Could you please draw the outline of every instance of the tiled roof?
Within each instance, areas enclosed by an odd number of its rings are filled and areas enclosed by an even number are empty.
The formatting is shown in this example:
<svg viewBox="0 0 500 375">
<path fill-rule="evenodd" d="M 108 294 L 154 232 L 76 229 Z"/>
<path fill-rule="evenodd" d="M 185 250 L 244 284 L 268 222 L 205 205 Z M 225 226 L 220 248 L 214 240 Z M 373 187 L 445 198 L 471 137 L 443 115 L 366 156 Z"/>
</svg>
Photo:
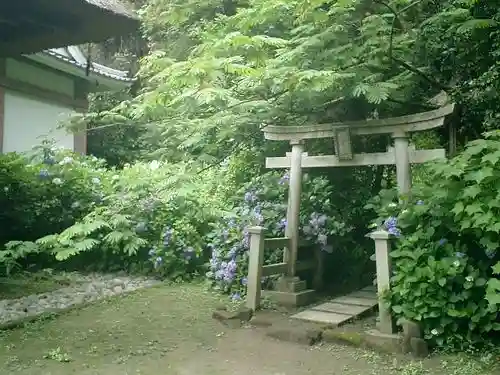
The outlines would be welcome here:
<svg viewBox="0 0 500 375">
<path fill-rule="evenodd" d="M 90 4 L 113 13 L 123 16 L 131 18 L 137 18 L 136 14 L 128 7 L 123 3 L 119 0 L 86 0 L 86 2 Z"/>
<path fill-rule="evenodd" d="M 78 46 L 67 46 L 69 47 L 56 48 L 45 50 L 43 53 L 64 61 L 85 70 L 87 69 L 87 59 L 86 57 Z M 125 82 L 134 82 L 133 78 L 129 77 L 128 72 L 111 68 L 91 61 L 90 64 L 90 71 L 101 76 Z"/>
</svg>

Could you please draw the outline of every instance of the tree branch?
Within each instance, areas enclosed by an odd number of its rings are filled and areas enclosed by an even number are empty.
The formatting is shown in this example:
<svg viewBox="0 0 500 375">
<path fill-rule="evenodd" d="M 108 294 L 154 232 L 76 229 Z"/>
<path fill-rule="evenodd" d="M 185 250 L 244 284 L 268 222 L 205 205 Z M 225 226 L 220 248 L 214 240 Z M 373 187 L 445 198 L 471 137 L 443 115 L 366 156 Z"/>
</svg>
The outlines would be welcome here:
<svg viewBox="0 0 500 375">
<path fill-rule="evenodd" d="M 427 75 L 418 69 L 412 66 L 406 62 L 396 57 L 392 56 L 391 55 L 391 59 L 395 62 L 409 71 L 419 76 L 431 85 L 444 91 L 447 92 L 451 89 L 450 88 L 438 82 Z"/>
</svg>

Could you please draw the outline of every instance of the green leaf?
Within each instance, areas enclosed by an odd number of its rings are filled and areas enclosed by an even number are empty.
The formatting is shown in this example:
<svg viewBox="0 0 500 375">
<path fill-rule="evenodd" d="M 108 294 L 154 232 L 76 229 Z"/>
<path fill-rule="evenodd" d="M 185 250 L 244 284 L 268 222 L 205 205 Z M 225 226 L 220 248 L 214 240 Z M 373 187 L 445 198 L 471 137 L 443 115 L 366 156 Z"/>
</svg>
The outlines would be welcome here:
<svg viewBox="0 0 500 375">
<path fill-rule="evenodd" d="M 476 198 L 481 192 L 481 187 L 478 185 L 473 185 L 465 188 L 462 195 L 463 195 L 464 198 Z"/>
<path fill-rule="evenodd" d="M 452 211 L 456 216 L 464 211 L 464 204 L 460 201 L 458 201 L 455 205 Z"/>
<path fill-rule="evenodd" d="M 487 282 L 486 279 L 482 278 L 477 278 L 475 281 L 475 286 L 480 287 L 484 286 Z"/>
<path fill-rule="evenodd" d="M 492 267 L 493 273 L 497 275 L 500 275 L 500 262 L 498 262 L 493 266 Z"/>
<path fill-rule="evenodd" d="M 438 281 L 438 283 L 442 288 L 445 284 L 446 286 L 447 280 L 445 278 L 441 278 Z"/>
<path fill-rule="evenodd" d="M 403 311 L 403 307 L 399 305 L 395 305 L 391 307 L 394 312 L 394 313 L 398 314 L 401 314 Z"/>
<path fill-rule="evenodd" d="M 457 28 L 457 32 L 460 33 L 464 33 L 471 32 L 475 29 L 479 29 L 490 28 L 498 26 L 498 24 L 495 20 L 491 19 L 472 19 L 467 21 L 466 21 L 461 25 Z"/>
</svg>

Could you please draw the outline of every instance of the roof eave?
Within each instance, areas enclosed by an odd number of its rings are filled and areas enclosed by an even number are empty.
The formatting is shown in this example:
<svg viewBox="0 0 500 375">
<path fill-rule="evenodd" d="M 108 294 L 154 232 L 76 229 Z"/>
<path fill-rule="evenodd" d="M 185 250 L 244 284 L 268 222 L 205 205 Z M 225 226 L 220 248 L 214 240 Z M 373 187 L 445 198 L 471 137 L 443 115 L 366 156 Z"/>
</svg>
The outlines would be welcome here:
<svg viewBox="0 0 500 375">
<path fill-rule="evenodd" d="M 85 69 L 46 53 L 41 52 L 39 53 L 25 56 L 26 58 L 57 70 L 85 80 L 90 82 L 91 92 L 118 91 L 128 88 L 133 84 L 135 80 L 130 78 L 126 80 L 116 79 L 99 74 L 92 70 L 91 69 L 88 76 Z"/>
</svg>

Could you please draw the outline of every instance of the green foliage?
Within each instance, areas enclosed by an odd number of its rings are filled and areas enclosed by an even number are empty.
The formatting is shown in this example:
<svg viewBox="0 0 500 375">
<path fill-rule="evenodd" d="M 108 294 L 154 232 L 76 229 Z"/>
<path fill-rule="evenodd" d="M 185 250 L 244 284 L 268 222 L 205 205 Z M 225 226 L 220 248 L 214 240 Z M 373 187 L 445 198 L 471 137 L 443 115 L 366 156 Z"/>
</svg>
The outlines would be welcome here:
<svg viewBox="0 0 500 375">
<path fill-rule="evenodd" d="M 391 300 L 392 308 L 397 316 L 422 322 L 427 339 L 438 345 L 464 346 L 481 341 L 485 334 L 500 330 L 500 325 L 497 319 L 499 306 L 497 294 L 499 282 L 493 271 L 498 271 L 500 221 L 496 213 L 500 205 L 498 193 L 500 186 L 500 133 L 494 132 L 486 135 L 486 139 L 473 141 L 468 144 L 464 152 L 449 161 L 427 166 L 430 176 L 428 181 L 415 186 L 414 199 L 400 205 L 394 202 L 395 195 L 385 191 L 378 199 L 382 207 L 377 225 L 392 226 L 395 222 L 402 235 L 396 241 L 396 248 L 391 254 L 395 261 Z"/>
<path fill-rule="evenodd" d="M 100 179 L 103 162 L 93 158 L 85 158 L 52 148 L 50 144 L 44 144 L 29 158 L 15 154 L 0 155 L 0 185 L 2 189 L 0 193 L 0 204 L 2 208 L 0 215 L 0 224 L 2 229 L 0 233 L 0 244 L 4 244 L 11 240 L 21 240 L 32 241 L 45 235 L 60 231 L 71 225 L 94 208 L 102 204 L 102 196 L 107 187 Z M 17 259 L 22 259 L 26 254 L 24 250 L 16 254 L 15 249 L 19 248 L 19 244 L 15 245 L 7 246 L 7 252 L 0 256 L 12 266 Z"/>
</svg>

